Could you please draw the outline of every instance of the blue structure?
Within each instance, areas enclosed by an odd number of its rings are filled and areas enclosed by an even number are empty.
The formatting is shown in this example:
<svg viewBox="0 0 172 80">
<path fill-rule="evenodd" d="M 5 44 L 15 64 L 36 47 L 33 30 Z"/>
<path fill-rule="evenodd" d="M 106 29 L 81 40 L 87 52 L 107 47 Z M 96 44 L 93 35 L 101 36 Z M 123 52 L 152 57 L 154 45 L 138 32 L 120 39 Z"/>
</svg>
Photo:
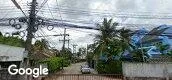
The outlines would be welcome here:
<svg viewBox="0 0 172 80">
<path fill-rule="evenodd" d="M 134 34 L 131 38 L 131 44 L 135 46 L 138 46 L 141 42 L 140 41 L 149 31 L 144 28 L 141 29 L 136 31 L 135 32 Z"/>
<path fill-rule="evenodd" d="M 160 42 L 165 45 L 169 45 L 170 46 L 169 50 L 172 50 L 172 25 L 161 25 L 155 28 L 150 31 L 149 31 L 144 28 L 143 28 L 139 30 L 135 31 L 134 35 L 132 35 L 131 40 L 131 44 L 136 47 L 139 48 L 143 47 L 141 48 L 146 49 L 148 55 L 153 58 L 154 57 L 158 57 L 156 56 L 163 54 L 161 53 L 160 52 L 155 45 L 155 44 Z M 131 54 L 127 51 L 125 51 L 123 55 L 124 56 L 127 58 L 131 58 Z"/>
</svg>

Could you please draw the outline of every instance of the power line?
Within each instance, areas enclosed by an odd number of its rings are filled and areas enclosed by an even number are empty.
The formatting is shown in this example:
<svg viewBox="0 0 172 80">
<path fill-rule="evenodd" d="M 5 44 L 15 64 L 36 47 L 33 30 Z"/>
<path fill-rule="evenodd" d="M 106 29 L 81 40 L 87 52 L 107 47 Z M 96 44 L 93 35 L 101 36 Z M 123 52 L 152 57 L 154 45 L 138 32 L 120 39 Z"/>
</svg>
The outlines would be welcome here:
<svg viewBox="0 0 172 80">
<path fill-rule="evenodd" d="M 140 12 L 136 11 L 138 12 L 126 12 L 122 11 L 108 10 L 98 10 L 97 8 L 101 6 L 101 5 L 94 9 L 90 9 L 82 8 L 75 7 L 71 6 L 73 7 L 70 6 L 58 5 L 62 8 L 60 9 L 72 10 L 76 11 L 80 11 L 91 12 L 89 11 L 97 13 L 97 12 L 100 13 L 98 12 L 102 13 L 103 12 L 104 13 L 105 12 L 109 13 L 107 12 L 114 13 L 121 13 L 125 14 L 123 13 L 137 14 L 162 14 L 167 15 L 168 14 L 172 14 L 172 13 L 167 12 L 169 13 L 165 12 L 155 12 L 157 13 L 153 12 L 146 11 L 142 12 L 144 11 Z M 51 8 L 55 10 L 58 8 L 50 7 Z M 46 9 L 45 7 L 44 9 Z"/>
<path fill-rule="evenodd" d="M 21 6 L 19 6 L 17 2 L 15 0 L 11 0 L 18 9 L 22 12 L 25 17 L 27 17 L 27 16 L 23 10 L 22 10 Z"/>
<path fill-rule="evenodd" d="M 48 1 L 49 0 L 44 0 L 40 7 L 38 9 L 36 13 L 37 14 L 43 7 Z"/>
<path fill-rule="evenodd" d="M 51 15 L 53 19 L 55 19 L 53 15 L 53 14 L 49 8 L 49 4 L 47 2 L 47 6 Z M 59 28 L 60 32 L 62 31 L 60 30 Z M 62 20 L 61 17 L 60 19 Z M 55 32 L 57 33 L 56 30 Z"/>
<path fill-rule="evenodd" d="M 5 13 L 4 17 L 1 18 L 3 19 L 11 12 L 9 11 Z M 22 1 L 23 0 L 20 0 L 19 3 Z M 10 10 L 13 11 L 14 9 L 13 7 L 13 10 Z"/>
<path fill-rule="evenodd" d="M 69 39 L 67 41 L 66 36 L 69 36 L 69 34 L 66 34 L 66 28 L 64 29 L 63 40 L 59 40 L 59 41 L 63 41 L 63 46 L 62 46 L 62 50 L 65 50 L 65 44 L 66 44 L 65 42 L 68 41 L 68 43 L 69 43 Z M 69 44 L 68 45 L 69 45 Z"/>
<path fill-rule="evenodd" d="M 66 28 L 69 29 L 81 32 L 88 33 L 95 34 L 97 34 L 92 32 L 86 31 L 85 31 L 73 28 Z"/>
<path fill-rule="evenodd" d="M 92 16 L 93 15 L 106 16 L 121 17 L 135 18 L 139 18 L 154 19 L 172 19 L 168 17 L 172 17 L 172 16 L 167 16 L 167 14 L 161 15 L 157 14 L 159 15 L 155 14 L 157 15 L 145 14 L 131 13 L 115 13 L 111 12 L 107 13 L 103 12 L 97 12 L 87 11 L 79 10 L 65 9 L 61 9 L 61 12 L 65 14 L 77 15 L 81 15 Z M 57 10 L 55 9 L 51 11 L 55 12 Z M 45 11 L 47 10 L 43 10 L 41 11 Z"/>
<path fill-rule="evenodd" d="M 43 17 L 45 17 L 44 13 L 41 11 L 40 12 L 42 13 Z M 61 30 L 59 28 L 60 32 L 61 34 Z M 56 33 L 58 32 L 54 31 L 52 31 Z M 52 18 L 54 19 L 53 15 Z"/>
<path fill-rule="evenodd" d="M 51 39 L 48 39 L 45 37 L 46 36 L 44 31 L 41 29 L 40 29 L 42 33 L 41 36 L 43 36 L 44 39 L 50 40 L 54 41 L 50 38 Z M 58 44 L 54 44 L 50 42 L 55 48 L 57 45 Z"/>
<path fill-rule="evenodd" d="M 119 12 L 124 13 L 129 13 L 142 14 L 153 14 L 151 13 L 156 14 L 166 14 L 164 15 L 172 14 L 172 13 L 166 12 L 155 12 L 157 13 L 153 12 L 147 11 L 142 12 L 144 11 L 140 12 L 130 12 L 118 11 L 118 12 L 114 10 L 103 10 L 93 9 L 89 9 L 89 11 L 92 10 L 90 11 L 101 12 L 108 12 L 112 13 L 110 12 L 117 13 Z M 72 11 L 74 8 L 74 10 L 78 10 L 83 11 L 81 10 L 85 10 L 88 8 L 84 8 L 72 7 Z M 59 7 L 63 8 L 61 9 L 67 9 L 65 8 L 70 9 L 71 9 L 71 6 L 69 6 L 59 5 Z M 27 3 L 21 3 L 19 4 L 24 4 L 24 6 L 27 6 Z M 49 8 L 56 9 L 58 8 L 51 7 Z M 9 7 L 9 4 L 5 4 L 8 5 Z M 45 9 L 45 8 L 44 7 L 44 9 Z"/>
<path fill-rule="evenodd" d="M 58 1 L 56 0 L 56 3 L 58 10 L 60 17 L 61 23 L 63 23 L 63 20 L 60 8 Z M 61 31 L 61 30 L 60 29 L 60 31 Z"/>
<path fill-rule="evenodd" d="M 106 17 L 110 16 L 108 17 L 122 18 L 131 18 L 144 19 L 172 19 L 172 16 L 158 16 L 154 15 L 148 16 L 144 15 L 146 16 L 142 15 L 126 15 L 112 14 L 94 14 L 84 13 L 76 12 L 78 13 L 74 12 L 66 11 L 62 11 L 62 14 L 75 15 L 89 16 L 97 16 Z M 42 11 L 45 12 L 47 11 Z M 52 11 L 55 12 L 57 11 Z"/>
</svg>

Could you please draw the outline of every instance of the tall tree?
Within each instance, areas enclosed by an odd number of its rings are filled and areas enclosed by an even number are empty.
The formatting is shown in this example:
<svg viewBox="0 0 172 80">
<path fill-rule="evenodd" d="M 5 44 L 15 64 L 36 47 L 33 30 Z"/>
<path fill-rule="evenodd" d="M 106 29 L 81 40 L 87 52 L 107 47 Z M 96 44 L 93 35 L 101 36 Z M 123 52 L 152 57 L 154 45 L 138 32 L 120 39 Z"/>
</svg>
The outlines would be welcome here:
<svg viewBox="0 0 172 80">
<path fill-rule="evenodd" d="M 77 53 L 77 57 L 79 58 L 80 57 L 86 56 L 86 48 L 83 47 L 79 48 L 79 49 Z"/>
<path fill-rule="evenodd" d="M 115 22 L 114 23 L 112 19 L 108 20 L 105 18 L 102 24 L 99 24 L 98 26 L 100 33 L 100 34 L 96 36 L 95 43 L 96 47 L 94 51 L 95 54 L 96 52 L 97 59 L 101 54 L 105 54 L 110 58 L 108 59 L 113 58 L 114 54 L 116 56 L 120 56 L 122 52 L 126 50 L 130 44 L 129 45 L 130 39 L 130 32 L 131 30 L 123 28 L 122 29 L 118 29 L 116 28 L 118 25 L 119 24 Z"/>
</svg>

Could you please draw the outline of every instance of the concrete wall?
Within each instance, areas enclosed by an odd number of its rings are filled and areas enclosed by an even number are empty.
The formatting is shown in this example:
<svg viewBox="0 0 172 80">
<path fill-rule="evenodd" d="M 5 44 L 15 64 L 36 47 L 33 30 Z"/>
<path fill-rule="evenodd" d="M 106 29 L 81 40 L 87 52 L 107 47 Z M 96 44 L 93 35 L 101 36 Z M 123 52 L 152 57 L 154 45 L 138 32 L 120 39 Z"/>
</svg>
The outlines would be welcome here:
<svg viewBox="0 0 172 80">
<path fill-rule="evenodd" d="M 140 77 L 144 78 L 142 77 L 146 77 L 159 78 L 157 77 L 161 78 L 164 78 L 172 76 L 172 63 L 164 63 L 166 62 L 158 63 L 136 63 L 124 62 L 122 63 L 123 73 L 124 77 L 138 77 L 136 78 Z"/>
</svg>

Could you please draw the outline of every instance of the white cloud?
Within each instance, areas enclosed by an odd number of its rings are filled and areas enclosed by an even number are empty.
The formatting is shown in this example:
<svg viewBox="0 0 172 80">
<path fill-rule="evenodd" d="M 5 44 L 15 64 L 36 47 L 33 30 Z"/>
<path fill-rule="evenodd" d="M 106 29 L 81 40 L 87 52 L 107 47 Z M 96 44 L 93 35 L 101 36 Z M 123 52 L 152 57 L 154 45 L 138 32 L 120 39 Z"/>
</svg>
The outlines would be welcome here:
<svg viewBox="0 0 172 80">
<path fill-rule="evenodd" d="M 129 14 L 127 13 L 142 14 L 153 15 L 172 16 L 171 10 L 172 12 L 172 5 L 171 7 L 172 0 L 57 0 L 59 5 L 60 5 L 61 16 L 63 20 L 70 20 L 74 22 L 79 21 L 77 22 L 82 21 L 92 23 L 100 22 L 102 21 L 104 17 L 111 17 L 115 19 L 114 21 L 121 22 L 128 24 L 141 24 L 139 23 L 146 24 L 172 24 L 171 20 L 169 19 L 158 19 L 147 19 L 127 18 L 117 18 L 113 16 L 107 16 L 93 15 L 93 13 L 89 13 L 92 12 L 101 12 L 112 13 L 110 12 L 117 13 L 122 13 Z M 92 33 L 98 33 L 95 31 L 86 30 L 78 31 L 74 30 L 70 29 L 72 30 L 67 30 L 67 34 L 68 32 L 71 36 L 70 37 L 72 40 L 71 44 L 72 43 L 76 43 L 81 46 L 90 43 L 94 42 L 93 41 L 94 36 L 90 36 L 90 33 L 87 33 L 85 32 L 89 31 Z M 13 10 L 9 11 L 9 12 L 5 10 L 6 11 L 1 10 L 0 13 L 1 16 L 0 17 L 1 18 L 5 16 L 5 13 L 10 13 L 5 17 L 12 17 L 23 16 L 23 14 L 14 12 L 12 11 L 19 11 L 18 9 L 14 8 Z M 3 8 L 10 8 L 8 7 L 3 7 L 6 6 L 14 6 L 10 0 L 0 0 L 0 9 Z M 63 34 L 63 29 L 61 28 L 57 28 L 52 31 L 48 31 L 45 28 L 45 34 Z M 56 43 L 58 46 L 55 47 L 61 48 L 62 44 L 63 43 L 59 43 L 59 39 L 63 38 L 61 37 L 52 37 L 48 38 L 52 43 Z M 60 7 L 58 6 L 57 5 L 56 0 L 48 0 L 48 3 L 50 7 L 55 8 Z M 56 9 L 56 11 L 53 11 L 53 17 L 57 19 L 61 19 L 60 16 L 59 11 Z M 23 0 L 20 2 L 20 0 L 18 0 L 16 1 L 21 3 L 19 3 L 20 5 L 27 4 L 25 3 L 32 1 L 30 0 Z M 47 9 L 47 12 L 43 13 L 45 16 L 46 17 L 52 18 L 52 17 L 49 11 Z M 133 26 L 129 28 L 142 28 L 140 27 L 152 28 L 152 26 Z M 67 12 L 70 10 L 78 10 L 81 13 L 73 14 L 70 13 L 72 12 Z M 88 15 L 84 15 L 82 12 L 87 10 L 88 14 Z M 65 10 L 63 9 L 67 9 L 67 11 L 66 11 L 68 14 L 61 12 Z M 42 0 L 38 0 L 39 4 L 42 3 Z M 46 4 L 44 8 L 47 8 L 47 4 Z M 41 12 L 39 15 L 43 16 Z M 87 16 L 90 14 L 94 16 Z M 22 8 L 25 8 L 25 6 L 22 6 Z M 3 29 L 4 33 L 6 29 Z M 171 13 L 169 14 L 164 14 L 166 13 Z M 84 25 L 80 23 L 79 25 Z M 53 32 L 53 31 L 55 31 L 57 32 Z"/>
</svg>

